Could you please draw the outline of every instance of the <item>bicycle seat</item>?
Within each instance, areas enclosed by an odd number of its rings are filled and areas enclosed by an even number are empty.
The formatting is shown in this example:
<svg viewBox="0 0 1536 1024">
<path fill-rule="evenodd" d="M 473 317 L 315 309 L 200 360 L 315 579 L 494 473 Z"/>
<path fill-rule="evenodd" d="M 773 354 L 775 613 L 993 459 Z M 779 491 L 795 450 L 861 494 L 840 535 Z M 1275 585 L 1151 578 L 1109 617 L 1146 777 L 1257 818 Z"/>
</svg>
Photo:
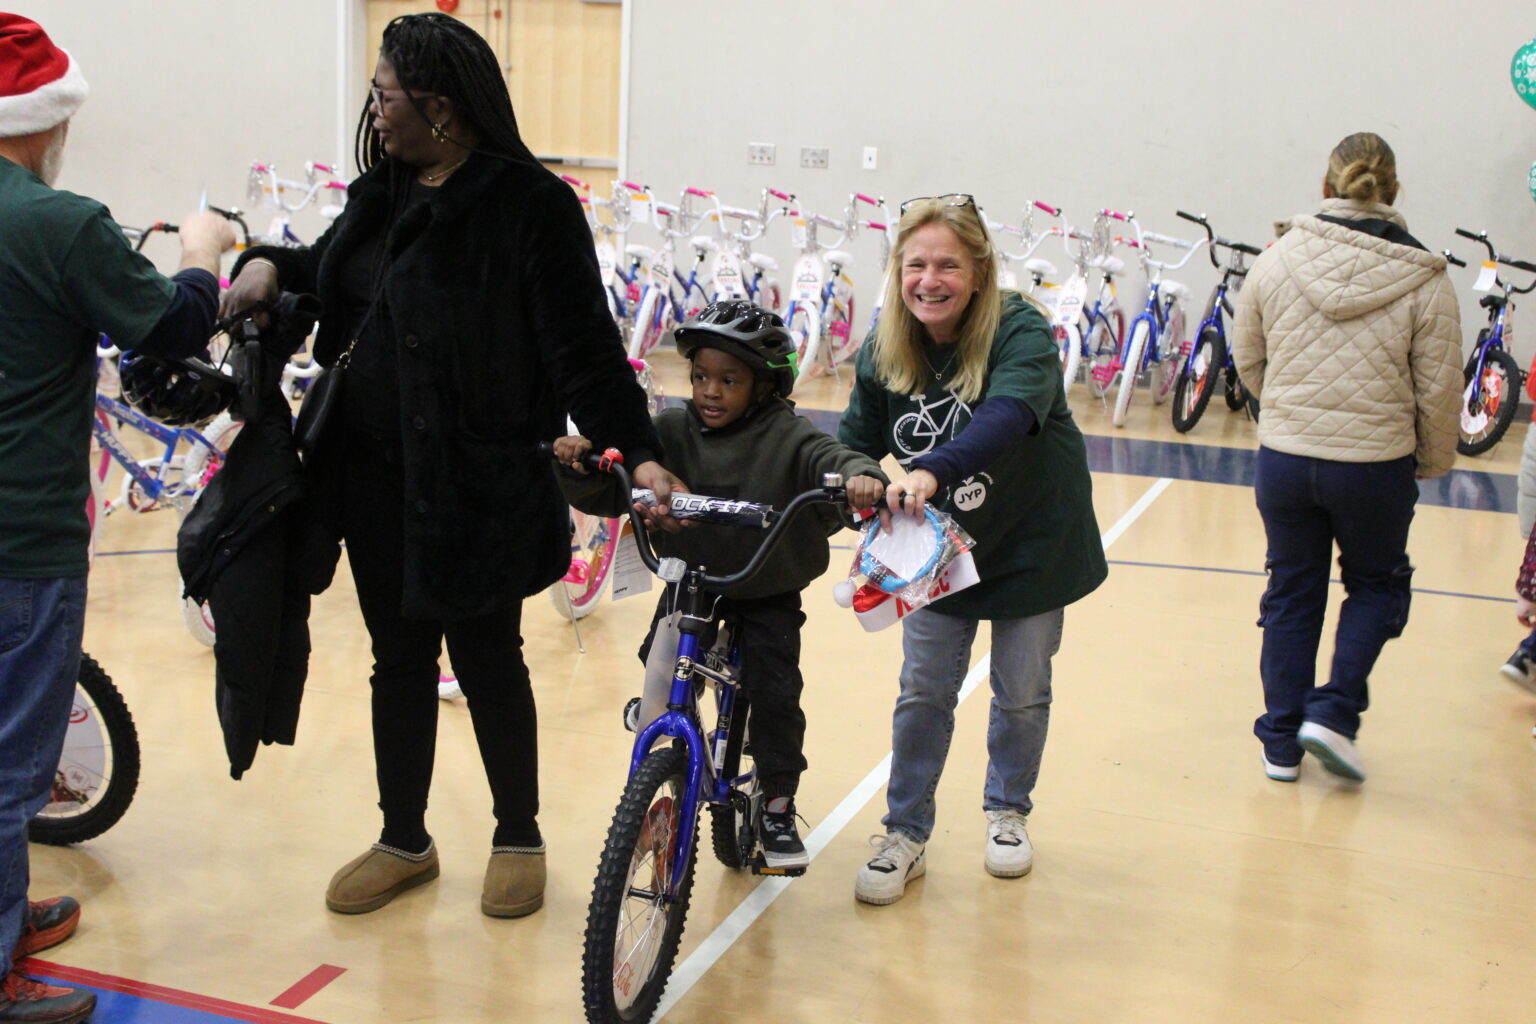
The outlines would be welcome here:
<svg viewBox="0 0 1536 1024">
<path fill-rule="evenodd" d="M 1122 273 L 1125 265 L 1123 261 L 1117 257 L 1111 256 L 1093 257 L 1089 261 L 1089 265 L 1102 270 L 1108 275 L 1113 276 Z"/>
<path fill-rule="evenodd" d="M 836 265 L 844 269 L 850 268 L 854 262 L 854 258 L 852 254 L 843 250 L 830 250 L 825 253 L 825 258 L 828 263 Z"/>
<path fill-rule="evenodd" d="M 761 253 L 751 253 L 748 258 L 748 262 L 752 265 L 766 272 L 776 272 L 778 269 L 778 261 L 772 257 Z"/>
<path fill-rule="evenodd" d="M 654 257 L 654 248 L 639 244 L 631 244 L 626 246 L 625 251 L 628 256 L 648 262 Z"/>
<path fill-rule="evenodd" d="M 1024 266 L 1025 270 L 1033 275 L 1044 276 L 1054 276 L 1057 272 L 1056 267 L 1049 261 L 1042 258 L 1032 258 L 1025 261 Z"/>
<path fill-rule="evenodd" d="M 702 236 L 694 236 L 689 240 L 692 247 L 700 253 L 711 251 L 718 248 L 718 242 L 714 237 L 700 235 Z"/>
<path fill-rule="evenodd" d="M 1169 280 L 1163 280 L 1160 284 L 1160 289 L 1163 294 L 1174 298 L 1183 299 L 1188 297 L 1190 289 L 1186 286 L 1177 282 Z"/>
</svg>

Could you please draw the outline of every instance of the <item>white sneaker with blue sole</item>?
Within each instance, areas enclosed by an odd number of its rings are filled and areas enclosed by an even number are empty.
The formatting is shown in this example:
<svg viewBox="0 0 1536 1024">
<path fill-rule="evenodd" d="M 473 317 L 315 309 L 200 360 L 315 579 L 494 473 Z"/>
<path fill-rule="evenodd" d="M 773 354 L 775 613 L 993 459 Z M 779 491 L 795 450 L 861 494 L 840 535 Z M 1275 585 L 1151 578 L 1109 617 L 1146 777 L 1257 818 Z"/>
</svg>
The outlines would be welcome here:
<svg viewBox="0 0 1536 1024">
<path fill-rule="evenodd" d="M 1298 732 L 1298 739 L 1303 748 L 1317 758 L 1329 772 L 1354 782 L 1363 782 L 1366 778 L 1363 762 L 1352 740 L 1338 732 L 1315 722 L 1308 721 L 1303 723 Z"/>
</svg>

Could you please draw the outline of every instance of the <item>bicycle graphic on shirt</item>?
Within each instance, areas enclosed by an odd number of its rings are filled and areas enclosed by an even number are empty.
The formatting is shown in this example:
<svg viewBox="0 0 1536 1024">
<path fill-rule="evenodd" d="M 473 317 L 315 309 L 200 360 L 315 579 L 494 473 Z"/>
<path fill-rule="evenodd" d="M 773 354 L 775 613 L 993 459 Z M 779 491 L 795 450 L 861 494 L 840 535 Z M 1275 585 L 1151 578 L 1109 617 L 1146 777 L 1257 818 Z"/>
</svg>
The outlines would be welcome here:
<svg viewBox="0 0 1536 1024">
<path fill-rule="evenodd" d="M 893 430 L 898 462 L 906 469 L 912 460 L 933 450 L 936 445 L 955 438 L 970 420 L 971 408 L 952 392 L 946 392 L 944 397 L 931 401 L 921 397 L 916 399 L 917 409 L 897 418 Z M 935 496 L 940 502 L 952 500 L 956 507 L 967 511 L 978 507 L 985 502 L 988 487 L 993 481 L 991 475 L 980 473 L 963 480 Z"/>
</svg>

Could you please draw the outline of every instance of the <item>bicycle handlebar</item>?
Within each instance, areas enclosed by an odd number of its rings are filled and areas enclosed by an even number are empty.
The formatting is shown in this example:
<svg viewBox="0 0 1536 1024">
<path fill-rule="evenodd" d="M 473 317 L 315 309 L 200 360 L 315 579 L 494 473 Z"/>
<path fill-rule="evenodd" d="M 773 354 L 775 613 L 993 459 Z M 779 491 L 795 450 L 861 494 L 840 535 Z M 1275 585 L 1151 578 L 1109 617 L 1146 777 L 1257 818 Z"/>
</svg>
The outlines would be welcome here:
<svg viewBox="0 0 1536 1024">
<path fill-rule="evenodd" d="M 1255 256 L 1262 254 L 1261 248 L 1244 243 L 1234 241 L 1215 235 L 1205 214 L 1195 215 L 1182 210 L 1177 210 L 1176 215 L 1181 218 L 1198 224 L 1205 230 L 1210 248 L 1208 253 L 1213 266 L 1218 270 L 1222 269 L 1214 251 L 1217 246 L 1223 247 L 1238 253 Z"/>
<path fill-rule="evenodd" d="M 1536 275 L 1536 264 L 1499 253 L 1492 245 L 1485 231 L 1473 233 L 1458 226 L 1455 231 L 1458 235 L 1478 241 L 1483 244 L 1487 251 L 1489 260 Z M 1517 288 L 1501 279 L 1495 278 L 1495 284 L 1507 292 L 1513 294 L 1524 294 L 1536 289 L 1536 278 L 1529 284 L 1522 288 Z"/>
<path fill-rule="evenodd" d="M 1031 200 L 1031 204 L 1035 207 L 1053 216 L 1060 216 L 1060 208 L 1051 206 L 1038 200 Z"/>
<path fill-rule="evenodd" d="M 706 589 L 717 592 L 752 579 L 758 572 L 791 523 L 803 509 L 816 504 L 846 504 L 846 490 L 839 475 L 829 473 L 821 488 L 800 493 L 780 512 L 760 503 L 711 498 L 682 492 L 672 497 L 695 514 L 687 518 L 721 521 L 729 525 L 745 525 L 768 531 L 747 564 L 737 571 L 723 576 L 710 575 L 703 566 L 688 566 L 679 559 L 669 558 L 674 564 L 665 567 L 654 551 L 644 519 L 630 502 L 627 512 L 636 540 L 636 547 L 642 561 L 651 572 L 670 584 L 691 575 Z M 634 485 L 620 452 L 611 448 L 602 453 L 590 452 L 582 460 L 588 468 L 611 474 L 618 480 L 622 494 L 630 495 Z M 539 454 L 554 459 L 552 442 L 538 442 Z"/>
<path fill-rule="evenodd" d="M 1446 259 L 1449 264 L 1464 268 L 1467 266 L 1467 262 L 1458 258 L 1449 250 L 1447 249 L 1441 252 L 1442 256 Z"/>
</svg>

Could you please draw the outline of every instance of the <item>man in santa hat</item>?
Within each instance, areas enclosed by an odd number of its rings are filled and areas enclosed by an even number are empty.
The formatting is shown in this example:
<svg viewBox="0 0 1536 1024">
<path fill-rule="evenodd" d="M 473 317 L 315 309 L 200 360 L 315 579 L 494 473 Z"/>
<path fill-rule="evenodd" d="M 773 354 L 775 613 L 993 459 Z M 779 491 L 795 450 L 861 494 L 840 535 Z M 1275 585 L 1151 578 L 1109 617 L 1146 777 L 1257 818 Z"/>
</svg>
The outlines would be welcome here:
<svg viewBox="0 0 1536 1024">
<path fill-rule="evenodd" d="M 0 1022 L 83 1022 L 94 1008 L 95 994 L 35 982 L 14 970 L 17 961 L 68 938 L 79 921 L 79 905 L 68 897 L 29 903 L 28 822 L 46 804 L 63 743 L 78 671 L 86 599 L 88 451 L 95 388 L 97 334 L 106 333 L 122 348 L 173 358 L 200 352 L 210 338 L 216 309 L 220 255 L 235 243 L 228 221 L 207 211 L 181 220 L 182 270 L 168 280 L 130 246 L 101 203 L 53 187 L 61 166 L 70 119 L 86 97 L 88 87 L 76 63 L 32 20 L 0 11 Z"/>
</svg>

